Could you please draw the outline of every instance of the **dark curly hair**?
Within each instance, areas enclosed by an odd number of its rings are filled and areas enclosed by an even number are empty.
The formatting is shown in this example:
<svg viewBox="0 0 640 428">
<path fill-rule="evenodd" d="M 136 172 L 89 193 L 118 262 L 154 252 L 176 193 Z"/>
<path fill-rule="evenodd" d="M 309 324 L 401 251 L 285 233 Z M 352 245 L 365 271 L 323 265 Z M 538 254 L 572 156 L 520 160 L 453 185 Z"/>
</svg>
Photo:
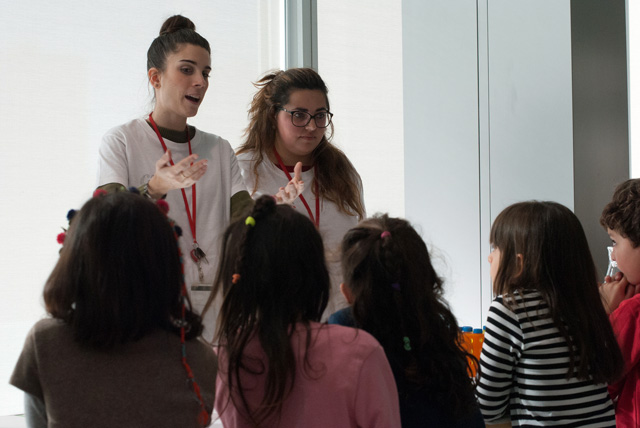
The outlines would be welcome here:
<svg viewBox="0 0 640 428">
<path fill-rule="evenodd" d="M 619 233 L 624 237 L 630 240 L 634 248 L 640 246 L 640 179 L 630 179 L 618 185 L 614 192 L 612 199 L 604 208 L 600 220 L 600 224 L 604 227 L 615 231 Z"/>
</svg>

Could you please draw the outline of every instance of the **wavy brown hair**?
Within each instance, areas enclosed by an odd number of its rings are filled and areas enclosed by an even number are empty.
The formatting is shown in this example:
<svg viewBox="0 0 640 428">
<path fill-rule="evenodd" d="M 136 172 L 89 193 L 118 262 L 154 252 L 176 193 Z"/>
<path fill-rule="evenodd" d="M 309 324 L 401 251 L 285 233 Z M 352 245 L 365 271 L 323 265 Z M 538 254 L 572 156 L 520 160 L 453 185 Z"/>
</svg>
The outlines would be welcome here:
<svg viewBox="0 0 640 428">
<path fill-rule="evenodd" d="M 505 297 L 505 304 L 516 301 L 526 290 L 537 290 L 549 309 L 550 316 L 569 346 L 569 367 L 566 378 L 572 377 L 574 373 L 578 379 L 593 378 L 597 383 L 613 382 L 622 374 L 623 360 L 614 334 L 600 297 L 595 267 L 582 226 L 573 212 L 563 205 L 553 202 L 528 201 L 514 204 L 503 210 L 494 221 L 490 234 L 490 243 L 500 250 L 500 260 L 494 283 L 494 292 Z"/>
<path fill-rule="evenodd" d="M 640 179 L 630 179 L 617 186 L 611 201 L 604 208 L 600 220 L 601 225 L 617 232 L 624 237 L 630 240 L 634 249 L 640 245 Z"/>
<path fill-rule="evenodd" d="M 477 410 L 473 382 L 468 373 L 468 357 L 477 367 L 477 359 L 464 350 L 457 321 L 443 297 L 443 281 L 435 272 L 425 243 L 415 230 L 406 220 L 389 217 L 385 214 L 365 220 L 345 234 L 342 243 L 342 267 L 345 284 L 351 292 L 353 299 L 352 311 L 356 325 L 373 335 L 381 344 L 392 367 L 403 374 L 403 382 L 398 382 L 399 396 L 408 396 L 423 390 L 431 400 L 454 417 L 462 418 Z M 405 337 L 410 341 L 410 350 L 405 349 Z M 390 234 L 382 236 L 385 231 Z"/>
<path fill-rule="evenodd" d="M 259 165 L 274 150 L 277 128 L 276 116 L 280 108 L 287 104 L 292 91 L 304 89 L 319 90 L 325 95 L 327 107 L 329 110 L 328 88 L 317 72 L 310 68 L 295 68 L 284 71 L 277 71 L 267 74 L 254 84 L 259 91 L 254 95 L 249 111 L 249 125 L 245 132 L 245 140 L 236 153 L 253 153 L 254 159 L 253 172 L 256 178 L 251 194 L 258 188 L 259 178 L 257 171 Z M 363 218 L 365 211 L 362 201 L 360 176 L 344 153 L 330 142 L 333 132 L 333 123 L 330 124 L 329 135 L 325 135 L 312 154 L 313 163 L 318 166 L 316 179 L 319 196 L 336 204 L 341 212 Z"/>
</svg>

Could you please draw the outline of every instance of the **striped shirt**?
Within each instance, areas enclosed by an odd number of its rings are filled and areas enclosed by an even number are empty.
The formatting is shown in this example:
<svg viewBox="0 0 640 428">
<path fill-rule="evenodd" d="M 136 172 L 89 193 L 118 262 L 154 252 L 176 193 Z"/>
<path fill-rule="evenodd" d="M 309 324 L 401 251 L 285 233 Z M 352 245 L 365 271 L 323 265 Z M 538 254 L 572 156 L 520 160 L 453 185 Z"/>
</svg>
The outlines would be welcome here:
<svg viewBox="0 0 640 428">
<path fill-rule="evenodd" d="M 615 427 L 615 417 L 614 408 L 605 384 L 595 384 L 592 380 L 566 379 L 569 363 L 568 345 L 551 319 L 547 305 L 537 291 L 528 291 L 521 295 L 517 295 L 512 309 L 504 305 L 502 296 L 498 296 L 490 306 L 481 358 L 481 375 L 476 393 L 486 422 L 502 422 L 510 420 L 513 426 L 527 427 L 542 426 L 587 427 Z"/>
</svg>

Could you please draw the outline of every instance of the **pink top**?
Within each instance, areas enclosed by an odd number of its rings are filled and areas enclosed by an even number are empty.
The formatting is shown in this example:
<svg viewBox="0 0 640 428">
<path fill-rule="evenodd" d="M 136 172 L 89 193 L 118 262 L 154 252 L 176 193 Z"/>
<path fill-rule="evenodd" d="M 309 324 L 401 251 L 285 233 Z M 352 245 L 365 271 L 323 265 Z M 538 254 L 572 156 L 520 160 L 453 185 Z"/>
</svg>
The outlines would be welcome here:
<svg viewBox="0 0 640 428">
<path fill-rule="evenodd" d="M 272 415 L 261 427 L 269 428 L 284 427 L 325 428 L 329 427 L 354 428 L 396 428 L 401 426 L 397 390 L 392 372 L 382 347 L 371 335 L 364 331 L 342 326 L 311 323 L 311 345 L 308 355 L 309 366 L 304 366 L 305 330 L 303 325 L 298 324 L 291 340 L 293 349 L 298 350 L 295 386 L 284 402 L 280 416 Z M 216 390 L 215 408 L 226 428 L 253 428 L 242 409 L 237 408 L 229 397 L 229 388 L 226 381 L 227 365 L 225 354 L 221 347 Z M 242 379 L 247 400 L 253 406 L 259 405 L 264 387 L 264 376 L 245 373 Z M 252 339 L 244 354 L 264 361 L 264 354 L 257 339 Z"/>
</svg>

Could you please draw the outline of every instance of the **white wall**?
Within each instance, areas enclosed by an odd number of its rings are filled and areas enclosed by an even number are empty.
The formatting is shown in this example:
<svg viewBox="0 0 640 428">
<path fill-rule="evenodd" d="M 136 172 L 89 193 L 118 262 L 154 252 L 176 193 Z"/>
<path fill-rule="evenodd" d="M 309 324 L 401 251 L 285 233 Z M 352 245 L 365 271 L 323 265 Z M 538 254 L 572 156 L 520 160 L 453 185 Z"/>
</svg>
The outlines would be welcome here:
<svg viewBox="0 0 640 428">
<path fill-rule="evenodd" d="M 435 259 L 436 271 L 445 278 L 445 294 L 461 324 L 481 326 L 480 248 L 480 182 L 478 96 L 477 17 L 475 0 L 448 2 L 405 0 L 403 4 L 403 64 L 405 155 L 405 193 L 406 217 L 419 228 Z"/>
<path fill-rule="evenodd" d="M 387 212 L 394 216 L 404 216 L 405 203 L 404 180 L 402 60 L 402 10 L 400 1 L 376 0 L 322 0 L 317 3 L 318 45 L 318 71 L 328 86 L 331 109 L 334 114 L 335 133 L 333 142 L 345 152 L 360 174 L 363 182 L 365 202 L 368 216 L 380 212 Z"/>
<path fill-rule="evenodd" d="M 461 324 L 482 326 L 492 295 L 486 259 L 489 251 L 488 233 L 492 220 L 506 206 L 517 201 L 529 199 L 554 200 L 573 208 L 573 159 L 571 77 L 571 42 L 569 1 L 548 0 L 518 1 L 497 0 L 442 2 L 425 2 L 417 0 L 403 2 L 403 19 L 406 216 L 422 226 L 425 238 L 444 256 L 444 264 L 436 268 L 447 280 L 447 297 Z"/>
</svg>

